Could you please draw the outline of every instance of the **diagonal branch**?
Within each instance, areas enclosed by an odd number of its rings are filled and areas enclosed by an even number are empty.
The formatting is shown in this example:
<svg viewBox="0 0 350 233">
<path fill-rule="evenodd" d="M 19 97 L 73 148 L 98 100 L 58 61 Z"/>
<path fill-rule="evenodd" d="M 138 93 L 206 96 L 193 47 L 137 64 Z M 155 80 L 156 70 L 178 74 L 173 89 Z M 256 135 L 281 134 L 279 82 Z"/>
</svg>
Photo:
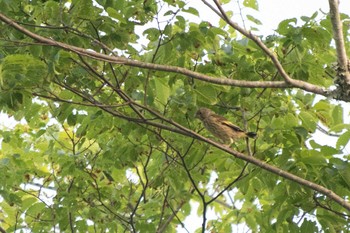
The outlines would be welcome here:
<svg viewBox="0 0 350 233">
<path fill-rule="evenodd" d="M 243 28 L 236 23 L 231 20 L 226 13 L 222 7 L 218 0 L 213 0 L 215 4 L 219 11 L 219 13 L 215 11 L 218 15 L 220 17 L 229 25 L 233 28 L 238 31 L 243 35 L 250 39 L 259 46 L 264 53 L 269 57 L 275 66 L 279 73 L 285 81 L 285 83 L 290 85 L 292 87 L 296 87 L 313 93 L 322 95 L 327 96 L 328 92 L 323 88 L 304 81 L 294 79 L 290 77 L 284 69 L 278 58 L 276 54 L 271 50 L 256 36 L 249 31 Z M 202 0 L 206 5 L 207 5 L 206 1 Z"/>
<path fill-rule="evenodd" d="M 271 51 L 256 37 L 247 32 L 243 29 L 238 30 L 244 32 L 248 35 L 252 36 L 248 38 L 255 38 L 254 41 L 262 47 L 265 52 L 269 51 L 269 55 L 278 66 L 279 71 L 282 72 L 282 77 L 284 77 L 286 81 L 256 81 L 238 80 L 223 78 L 211 77 L 211 76 L 192 71 L 188 69 L 180 67 L 165 65 L 143 62 L 116 56 L 103 54 L 93 51 L 70 45 L 47 38 L 34 33 L 19 25 L 11 19 L 0 13 L 0 20 L 8 24 L 12 27 L 33 39 L 45 45 L 58 47 L 75 53 L 80 55 L 107 62 L 129 66 L 168 72 L 180 74 L 207 82 L 221 85 L 256 88 L 288 88 L 295 87 L 317 94 L 328 96 L 329 93 L 321 87 L 303 81 L 291 79 L 283 69 L 281 64 L 278 62 L 277 58 L 272 51 Z"/>
<path fill-rule="evenodd" d="M 256 166 L 268 171 L 279 176 L 292 181 L 316 191 L 317 192 L 326 196 L 332 200 L 336 202 L 342 206 L 350 212 L 350 203 L 343 198 L 338 195 L 331 190 L 326 188 L 311 181 L 309 181 L 291 173 L 269 164 L 256 158 L 255 157 L 243 154 L 217 142 L 211 140 L 183 126 L 172 120 L 170 120 L 152 109 L 146 106 L 144 106 L 130 99 L 131 103 L 147 111 L 158 119 L 159 119 L 168 124 L 157 123 L 152 120 L 135 118 L 130 117 L 123 115 L 116 111 L 108 107 L 104 106 L 93 98 L 81 96 L 92 104 L 97 103 L 99 108 L 109 113 L 114 116 L 142 125 L 146 125 L 176 133 L 196 139 L 202 141 L 219 149 L 228 153 L 237 158 L 253 164 Z M 78 95 L 82 94 L 77 92 L 77 91 L 66 86 L 68 89 Z"/>
<path fill-rule="evenodd" d="M 307 187 L 320 193 L 324 195 L 333 200 L 345 208 L 350 212 L 350 203 L 346 201 L 346 200 L 339 196 L 331 190 L 324 187 L 315 183 L 302 178 L 281 169 L 277 167 L 271 165 L 252 156 L 246 155 L 237 151 L 235 151 L 228 147 L 219 143 L 215 142 L 196 133 L 174 122 L 175 126 L 184 131 L 186 131 L 190 134 L 192 134 L 191 137 L 196 138 L 207 143 L 212 145 L 232 155 L 237 158 L 253 164 L 263 169 L 282 177 Z"/>
<path fill-rule="evenodd" d="M 135 123 L 149 125 L 154 127 L 159 128 L 193 138 L 207 143 L 232 155 L 237 158 L 253 164 L 259 167 L 272 173 L 307 187 L 320 193 L 324 195 L 333 200 L 345 208 L 350 212 L 350 203 L 335 193 L 333 191 L 315 183 L 302 178 L 298 176 L 271 165 L 252 156 L 249 156 L 234 150 L 214 141 L 211 140 L 181 125 L 173 121 L 166 118 L 155 111 L 149 108 L 133 102 L 136 105 L 156 116 L 160 119 L 166 122 L 171 125 L 171 126 L 149 120 L 133 118 L 130 118 L 120 114 L 112 109 L 99 106 L 103 110 L 113 115 Z M 92 104 L 97 102 L 89 99 L 88 99 Z"/>
</svg>

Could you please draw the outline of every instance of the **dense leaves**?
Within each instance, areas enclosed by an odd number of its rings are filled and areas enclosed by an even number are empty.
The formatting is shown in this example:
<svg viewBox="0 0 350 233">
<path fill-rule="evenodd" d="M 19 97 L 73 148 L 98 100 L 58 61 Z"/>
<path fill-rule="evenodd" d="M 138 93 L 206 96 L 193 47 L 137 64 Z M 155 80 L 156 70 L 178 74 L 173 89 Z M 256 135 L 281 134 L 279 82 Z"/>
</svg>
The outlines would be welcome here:
<svg viewBox="0 0 350 233">
<path fill-rule="evenodd" d="M 180 125 L 208 137 L 213 138 L 194 117 L 198 107 L 207 107 L 224 116 L 246 130 L 258 132 L 257 140 L 235 142 L 233 149 L 255 157 L 267 163 L 327 188 L 346 199 L 350 194 L 350 170 L 346 146 L 350 138 L 348 122 L 343 119 L 344 113 L 343 104 L 297 89 L 246 88 L 214 84 L 175 73 L 111 63 L 78 54 L 71 50 L 41 44 L 5 23 L 1 23 L 0 50 L 0 104 L 2 112 L 20 122 L 12 128 L 1 128 L 0 177 L 0 214 L 1 228 L 9 232 L 21 229 L 32 232 L 66 231 L 77 232 L 175 232 L 178 226 L 189 228 L 182 222 L 190 215 L 194 202 L 199 203 L 198 213 L 204 225 L 197 225 L 198 231 L 229 232 L 239 223 L 254 232 L 315 232 L 321 229 L 331 232 L 349 231 L 349 215 L 344 208 L 320 193 L 236 158 L 182 131 Z M 0 1 L 1 12 L 35 34 L 71 45 L 112 56 L 119 56 L 150 63 L 176 66 L 218 78 L 254 81 L 271 81 L 282 80 L 273 63 L 254 42 L 238 34 L 225 23 L 200 21 L 198 10 L 182 1 L 92 1 L 84 0 L 62 1 Z M 284 20 L 280 23 L 274 35 L 261 37 L 263 42 L 277 55 L 287 73 L 294 78 L 327 88 L 334 84 L 336 54 L 332 44 L 332 30 L 329 17 L 319 12 L 309 16 Z M 242 5 L 258 10 L 257 0 L 245 0 Z M 336 139 L 334 145 L 327 145 L 320 139 L 329 136 Z M 215 212 L 217 218 L 206 222 L 208 212 Z M 262 23 L 251 14 L 247 19 L 257 24 Z"/>
</svg>

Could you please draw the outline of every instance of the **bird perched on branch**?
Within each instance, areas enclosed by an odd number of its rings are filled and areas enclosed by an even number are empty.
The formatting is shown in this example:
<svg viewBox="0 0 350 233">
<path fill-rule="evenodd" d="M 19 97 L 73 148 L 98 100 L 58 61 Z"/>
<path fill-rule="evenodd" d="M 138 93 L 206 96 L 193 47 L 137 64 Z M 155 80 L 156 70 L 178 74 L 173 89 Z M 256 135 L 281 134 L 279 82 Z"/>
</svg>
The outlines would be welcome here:
<svg viewBox="0 0 350 233">
<path fill-rule="evenodd" d="M 196 116 L 196 118 L 199 118 L 203 123 L 206 129 L 216 137 L 220 139 L 222 142 L 228 146 L 232 144 L 236 139 L 249 137 L 250 138 L 256 138 L 257 134 L 254 132 L 246 132 L 237 126 L 232 123 L 222 116 L 216 114 L 212 111 L 209 109 L 205 108 L 201 108 L 197 111 Z"/>
</svg>

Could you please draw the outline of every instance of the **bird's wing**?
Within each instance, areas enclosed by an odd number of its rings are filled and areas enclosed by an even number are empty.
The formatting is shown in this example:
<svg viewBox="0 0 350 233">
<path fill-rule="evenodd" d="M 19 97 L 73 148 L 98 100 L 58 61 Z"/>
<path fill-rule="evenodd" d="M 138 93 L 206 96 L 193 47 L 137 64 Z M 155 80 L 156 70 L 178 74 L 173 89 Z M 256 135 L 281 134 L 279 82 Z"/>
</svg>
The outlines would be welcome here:
<svg viewBox="0 0 350 233">
<path fill-rule="evenodd" d="M 216 118 L 216 120 L 217 118 L 220 123 L 221 121 L 221 124 L 225 125 L 236 131 L 240 132 L 244 132 L 244 130 L 243 130 L 229 121 L 224 117 L 216 114 L 211 115 Z"/>
<path fill-rule="evenodd" d="M 221 122 L 223 123 L 221 124 L 223 124 L 231 128 L 236 131 L 243 132 L 244 132 L 242 129 L 230 122 L 226 120 L 225 120 Z"/>
<path fill-rule="evenodd" d="M 224 122 L 222 121 L 227 121 L 228 123 L 228 120 L 224 117 L 220 115 L 215 114 L 211 114 L 211 116 L 215 118 L 216 119 L 218 120 L 216 121 Z"/>
</svg>

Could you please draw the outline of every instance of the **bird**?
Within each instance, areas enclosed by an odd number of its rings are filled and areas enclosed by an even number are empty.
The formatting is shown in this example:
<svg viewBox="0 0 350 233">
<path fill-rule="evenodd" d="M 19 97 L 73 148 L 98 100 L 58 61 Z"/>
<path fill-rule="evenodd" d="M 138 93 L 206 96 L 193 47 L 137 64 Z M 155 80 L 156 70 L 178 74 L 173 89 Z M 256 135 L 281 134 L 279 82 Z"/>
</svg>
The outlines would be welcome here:
<svg viewBox="0 0 350 233">
<path fill-rule="evenodd" d="M 224 117 L 217 114 L 211 110 L 207 108 L 200 108 L 196 113 L 196 118 L 202 121 L 205 128 L 213 135 L 221 140 L 221 142 L 227 146 L 229 146 L 236 140 L 242 138 L 256 138 L 258 133 L 252 132 L 247 132 L 243 130 L 229 121 Z"/>
</svg>

